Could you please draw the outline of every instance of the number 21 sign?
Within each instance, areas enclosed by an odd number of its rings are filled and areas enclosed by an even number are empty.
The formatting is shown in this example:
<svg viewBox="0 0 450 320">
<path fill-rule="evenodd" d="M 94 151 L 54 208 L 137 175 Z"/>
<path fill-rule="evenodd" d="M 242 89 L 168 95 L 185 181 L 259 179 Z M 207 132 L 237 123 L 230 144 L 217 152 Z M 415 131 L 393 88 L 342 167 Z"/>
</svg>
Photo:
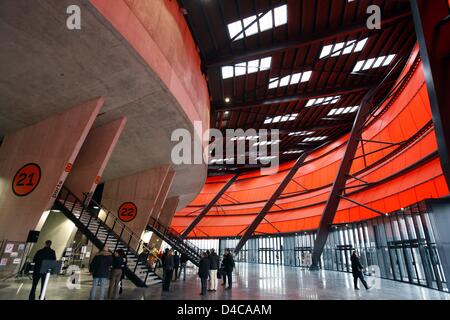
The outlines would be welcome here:
<svg viewBox="0 0 450 320">
<path fill-rule="evenodd" d="M 41 178 L 41 170 L 39 166 L 35 163 L 28 163 L 20 168 L 15 175 L 12 182 L 12 190 L 16 196 L 26 196 L 36 189 L 39 183 Z"/>
</svg>

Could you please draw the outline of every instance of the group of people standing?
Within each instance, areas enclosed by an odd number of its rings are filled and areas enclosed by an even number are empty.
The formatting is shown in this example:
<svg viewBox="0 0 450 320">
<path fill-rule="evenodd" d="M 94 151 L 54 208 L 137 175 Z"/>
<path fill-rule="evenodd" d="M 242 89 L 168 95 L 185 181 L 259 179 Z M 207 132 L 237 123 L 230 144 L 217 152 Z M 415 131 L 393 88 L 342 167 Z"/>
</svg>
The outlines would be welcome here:
<svg viewBox="0 0 450 320">
<path fill-rule="evenodd" d="M 93 277 L 93 282 L 90 294 L 90 300 L 96 300 L 97 287 L 100 287 L 99 300 L 104 300 L 106 285 L 109 279 L 108 299 L 118 299 L 122 289 L 121 285 L 124 277 L 124 272 L 127 262 L 126 256 L 123 250 L 119 249 L 113 253 L 103 247 L 96 255 L 90 263 L 89 270 Z"/>
<path fill-rule="evenodd" d="M 201 291 L 200 295 L 206 295 L 207 291 L 213 292 L 217 291 L 218 279 L 222 278 L 223 280 L 222 286 L 226 286 L 227 281 L 228 279 L 228 284 L 227 289 L 232 289 L 232 275 L 235 265 L 233 257 L 230 250 L 227 249 L 220 265 L 219 256 L 216 254 L 214 248 L 209 251 L 204 252 L 199 264 L 199 269 L 198 274 L 201 280 Z M 209 290 L 208 287 L 208 278 L 209 280 Z"/>
<path fill-rule="evenodd" d="M 163 254 L 161 255 L 160 260 L 162 261 L 163 275 L 163 291 L 169 291 L 171 281 L 177 281 L 181 276 L 182 271 L 183 273 L 183 280 L 186 280 L 186 267 L 188 259 L 187 255 L 183 252 L 180 256 L 175 250 L 166 248 Z"/>
</svg>

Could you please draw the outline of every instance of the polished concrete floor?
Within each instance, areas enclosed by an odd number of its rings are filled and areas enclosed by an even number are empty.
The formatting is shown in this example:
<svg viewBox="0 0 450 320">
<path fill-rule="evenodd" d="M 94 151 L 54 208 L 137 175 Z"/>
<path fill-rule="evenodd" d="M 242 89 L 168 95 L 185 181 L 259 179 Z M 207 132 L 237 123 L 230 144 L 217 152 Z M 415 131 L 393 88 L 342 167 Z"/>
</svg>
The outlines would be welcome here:
<svg viewBox="0 0 450 320">
<path fill-rule="evenodd" d="M 379 279 L 377 284 L 374 278 L 369 278 L 369 283 L 372 282 L 372 289 L 367 291 L 361 287 L 361 291 L 354 291 L 351 274 L 329 271 L 311 272 L 297 268 L 268 265 L 244 264 L 238 264 L 234 277 L 235 282 L 232 290 L 226 290 L 219 284 L 218 292 L 208 293 L 206 297 L 199 296 L 200 284 L 194 269 L 188 269 L 186 281 L 180 280 L 172 283 L 170 292 L 162 292 L 160 285 L 144 289 L 136 288 L 127 281 L 121 299 L 139 300 L 178 299 L 191 300 L 195 299 L 252 300 L 271 299 L 294 300 L 376 300 L 391 300 L 395 299 L 410 300 L 432 299 L 437 300 L 450 300 L 450 294 L 413 285 L 387 280 Z M 81 288 L 69 290 L 66 285 L 67 277 L 52 278 L 46 296 L 47 300 L 86 300 L 89 295 L 91 280 L 88 274 L 81 274 Z M 27 299 L 31 284 L 31 280 L 25 279 L 0 281 L 0 300 L 13 299 L 23 300 Z"/>
</svg>

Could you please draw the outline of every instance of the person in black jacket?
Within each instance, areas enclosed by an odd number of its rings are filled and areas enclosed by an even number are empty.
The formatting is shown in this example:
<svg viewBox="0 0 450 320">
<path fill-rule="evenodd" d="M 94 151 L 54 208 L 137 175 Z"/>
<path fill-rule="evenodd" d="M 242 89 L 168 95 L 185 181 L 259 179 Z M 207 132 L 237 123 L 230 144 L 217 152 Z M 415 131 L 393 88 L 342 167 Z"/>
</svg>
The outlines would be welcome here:
<svg viewBox="0 0 450 320">
<path fill-rule="evenodd" d="M 208 257 L 210 262 L 210 267 L 209 276 L 210 282 L 209 291 L 217 291 L 217 285 L 218 283 L 217 278 L 217 274 L 219 267 L 219 256 L 215 253 L 215 249 L 211 249 L 210 254 Z"/>
<path fill-rule="evenodd" d="M 171 250 L 173 249 L 169 250 L 163 261 L 163 270 L 164 268 L 163 276 L 163 291 L 169 291 L 170 285 L 171 280 L 173 276 L 174 265 L 173 250 Z"/>
<path fill-rule="evenodd" d="M 352 254 L 351 259 L 351 263 L 352 271 L 354 282 L 354 288 L 355 290 L 359 290 L 358 285 L 358 279 L 360 279 L 366 289 L 366 290 L 370 289 L 364 279 L 363 270 L 364 269 L 360 261 L 357 251 L 353 251 Z"/>
<path fill-rule="evenodd" d="M 113 260 L 111 252 L 110 252 L 103 247 L 97 254 L 92 261 L 90 265 L 89 271 L 93 276 L 93 282 L 90 294 L 90 300 L 95 300 L 96 294 L 96 290 L 97 286 L 100 286 L 100 292 L 99 299 L 104 301 L 104 295 L 107 281 L 108 281 L 110 270 Z"/>
<path fill-rule="evenodd" d="M 173 258 L 174 262 L 174 273 L 173 271 L 174 276 L 174 280 L 175 282 L 178 278 L 178 272 L 180 265 L 180 257 L 177 252 L 175 250 Z"/>
<path fill-rule="evenodd" d="M 226 253 L 223 261 L 224 273 L 225 273 L 228 280 L 228 285 L 227 289 L 231 289 L 232 287 L 232 273 L 234 269 L 235 265 L 235 263 L 232 255 L 230 250 L 228 249 L 227 248 Z M 225 276 L 223 277 L 224 281 L 223 285 L 226 285 Z"/>
<path fill-rule="evenodd" d="M 181 278 L 181 273 L 183 270 L 183 281 L 187 280 L 186 279 L 186 268 L 188 260 L 188 258 L 187 254 L 183 252 L 181 255 L 180 260 L 180 266 L 178 278 Z"/>
<path fill-rule="evenodd" d="M 42 264 L 43 260 L 56 260 L 56 255 L 55 251 L 51 247 L 52 241 L 48 240 L 45 243 L 45 247 L 37 251 L 33 259 L 34 264 L 32 281 L 32 287 L 29 296 L 29 300 L 35 300 L 35 292 L 40 279 L 41 281 L 41 295 L 42 293 L 42 288 L 45 280 L 46 274 L 41 274 L 40 271 Z"/>
<path fill-rule="evenodd" d="M 112 259 L 111 277 L 110 278 L 108 293 L 108 298 L 111 299 L 118 299 L 119 295 L 120 286 L 119 284 L 121 280 L 123 272 L 124 264 L 124 260 L 123 256 L 124 256 L 123 250 L 119 249 L 113 254 Z"/>
<path fill-rule="evenodd" d="M 200 295 L 205 295 L 207 292 L 207 282 L 209 274 L 210 268 L 210 261 L 206 252 L 204 252 L 199 264 L 199 269 L 198 274 L 201 280 L 201 291 Z"/>
</svg>

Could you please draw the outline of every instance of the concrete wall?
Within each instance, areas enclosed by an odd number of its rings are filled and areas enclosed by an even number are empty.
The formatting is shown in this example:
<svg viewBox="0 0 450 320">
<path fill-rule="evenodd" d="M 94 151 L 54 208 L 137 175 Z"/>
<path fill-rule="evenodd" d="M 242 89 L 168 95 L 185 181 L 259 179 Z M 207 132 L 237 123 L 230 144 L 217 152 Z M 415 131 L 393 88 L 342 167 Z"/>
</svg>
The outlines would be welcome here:
<svg viewBox="0 0 450 320">
<path fill-rule="evenodd" d="M 71 172 L 66 180 L 65 185 L 80 199 L 84 199 L 83 193 L 87 193 L 91 197 L 101 178 L 101 176 L 106 166 L 116 144 L 126 124 L 126 118 L 122 118 L 93 129 L 89 133 L 78 155 Z"/>
<path fill-rule="evenodd" d="M 162 225 L 167 227 L 170 226 L 172 219 L 176 212 L 179 201 L 179 197 L 170 197 L 172 198 L 167 198 L 162 209 L 158 218 L 159 221 Z M 149 241 L 149 246 L 157 248 L 159 250 L 161 246 L 162 242 L 160 238 L 154 234 L 152 234 Z"/>
<path fill-rule="evenodd" d="M 30 256 L 33 257 L 37 250 L 41 249 L 45 244 L 46 240 L 52 240 L 52 247 L 56 252 L 57 259 L 60 259 L 62 256 L 66 247 L 70 247 L 74 238 L 75 234 L 77 230 L 76 226 L 67 218 L 66 218 L 62 212 L 54 211 L 50 211 L 41 230 L 39 237 L 38 242 L 34 244 L 31 251 Z"/>
<path fill-rule="evenodd" d="M 96 98 L 38 123 L 6 135 L 0 150 L 0 239 L 5 239 L 21 241 L 25 241 L 29 230 L 39 229 L 43 223 L 40 219 L 43 212 L 49 209 L 64 182 L 77 155 L 103 103 L 103 98 Z M 36 186 L 32 192 L 24 196 L 18 196 L 12 191 L 17 182 L 13 183 L 14 178 L 19 169 L 29 163 L 36 163 L 41 168 L 41 179 L 32 181 Z"/>
<path fill-rule="evenodd" d="M 119 208 L 123 203 L 130 202 L 135 204 L 137 208 L 137 214 L 135 218 L 128 222 L 123 223 L 140 237 L 145 229 L 160 192 L 162 186 L 166 177 L 169 172 L 169 166 L 146 170 L 133 175 L 105 182 L 102 198 L 102 204 L 117 218 Z"/>
</svg>

